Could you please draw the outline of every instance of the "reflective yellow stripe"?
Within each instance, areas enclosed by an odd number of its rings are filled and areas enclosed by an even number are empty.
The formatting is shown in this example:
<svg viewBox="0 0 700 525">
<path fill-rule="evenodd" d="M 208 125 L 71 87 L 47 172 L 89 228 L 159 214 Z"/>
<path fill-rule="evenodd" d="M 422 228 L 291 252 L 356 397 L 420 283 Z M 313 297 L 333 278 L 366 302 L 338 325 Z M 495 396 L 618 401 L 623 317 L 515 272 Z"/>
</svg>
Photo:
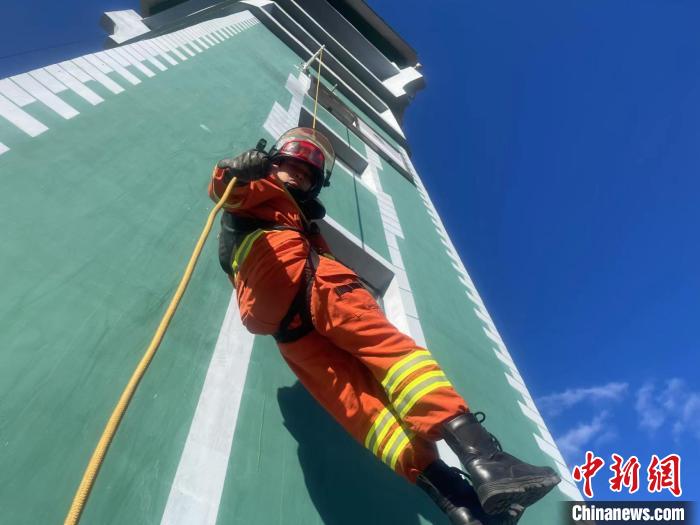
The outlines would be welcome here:
<svg viewBox="0 0 700 525">
<path fill-rule="evenodd" d="M 426 350 L 416 350 L 397 362 L 390 368 L 381 384 L 386 391 L 388 385 L 393 384 L 394 380 L 394 375 L 398 374 L 400 369 L 409 362 L 415 360 L 422 359 L 426 356 L 430 356 L 430 353 Z"/>
<path fill-rule="evenodd" d="M 390 459 L 390 463 L 389 464 L 392 469 L 395 470 L 395 466 L 398 459 L 403 451 L 410 442 L 409 438 L 406 434 L 404 436 Z"/>
<path fill-rule="evenodd" d="M 417 370 L 431 365 L 437 365 L 436 361 L 432 359 L 427 359 L 410 367 L 405 370 L 398 376 L 393 380 L 391 385 L 387 388 L 387 393 L 390 397 L 393 395 L 395 391 L 403 380 Z"/>
<path fill-rule="evenodd" d="M 377 439 L 372 448 L 372 453 L 376 455 L 381 444 L 384 439 L 385 439 L 386 435 L 394 423 L 398 423 L 397 419 L 392 415 L 386 423 L 382 428 L 377 437 Z"/>
<path fill-rule="evenodd" d="M 447 379 L 442 370 L 437 370 L 424 373 L 420 375 L 403 388 L 401 393 L 392 405 L 401 413 L 401 409 L 399 407 L 404 403 L 406 398 L 416 386 L 433 378 L 442 378 Z"/>
<path fill-rule="evenodd" d="M 386 417 L 389 412 L 389 408 L 384 408 L 378 415 L 372 424 L 367 434 L 366 438 L 364 442 L 364 446 L 369 449 L 372 442 L 372 438 L 375 434 L 379 426 L 383 427 L 385 423 L 384 422 Z M 390 422 L 393 418 L 389 418 Z"/>
<path fill-rule="evenodd" d="M 388 442 L 382 451 L 382 460 L 386 457 L 391 449 L 393 442 L 397 439 L 396 432 L 401 431 L 405 433 L 398 420 L 390 410 L 389 408 L 384 408 L 379 414 L 373 423 L 365 439 L 364 444 L 367 449 L 371 450 L 374 455 L 378 455 L 379 448 L 392 427 L 396 426 L 396 430 L 392 434 Z M 402 450 L 406 445 L 401 445 Z"/>
<path fill-rule="evenodd" d="M 401 410 L 400 417 L 404 417 L 406 413 L 410 410 L 415 403 L 428 393 L 441 387 L 453 387 L 449 381 L 440 381 L 429 385 L 419 391 L 413 396 L 411 398 Z"/>
<path fill-rule="evenodd" d="M 249 253 L 252 247 L 252 245 L 259 236 L 265 233 L 265 230 L 258 229 L 252 232 L 246 236 L 241 244 L 235 253 L 234 260 L 237 261 L 239 266 L 241 265 Z"/>
<path fill-rule="evenodd" d="M 390 438 L 385 446 L 382 451 L 381 460 L 386 463 L 387 461 L 387 457 L 395 441 L 400 437 L 406 435 L 402 427 L 400 425 L 392 434 Z"/>
<path fill-rule="evenodd" d="M 265 230 L 259 229 L 247 235 L 236 251 L 232 263 L 232 267 L 234 274 L 236 273 L 248 255 L 254 242 L 262 235 L 267 232 Z"/>
<path fill-rule="evenodd" d="M 384 408 L 378 415 L 375 419 L 370 428 L 366 436 L 364 443 L 365 448 L 369 448 L 369 443 L 370 445 L 371 438 L 374 434 L 376 428 L 381 421 L 388 409 Z"/>
</svg>

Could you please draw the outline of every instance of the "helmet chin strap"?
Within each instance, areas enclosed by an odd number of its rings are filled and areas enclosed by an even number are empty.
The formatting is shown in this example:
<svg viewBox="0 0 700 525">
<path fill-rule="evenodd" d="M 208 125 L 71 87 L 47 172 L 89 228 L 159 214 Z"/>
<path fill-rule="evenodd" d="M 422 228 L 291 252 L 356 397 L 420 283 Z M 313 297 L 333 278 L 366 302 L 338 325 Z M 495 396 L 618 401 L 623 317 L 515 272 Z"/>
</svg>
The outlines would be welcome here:
<svg viewBox="0 0 700 525">
<path fill-rule="evenodd" d="M 285 182 L 284 185 L 287 190 L 297 203 L 303 203 L 309 200 L 311 197 L 310 193 L 306 191 L 303 191 Z"/>
<path fill-rule="evenodd" d="M 302 214 L 304 221 L 308 222 L 321 219 L 326 215 L 326 210 L 322 203 L 320 202 L 312 192 L 303 192 L 297 188 L 291 187 L 285 184 L 285 188 L 295 201 Z"/>
</svg>

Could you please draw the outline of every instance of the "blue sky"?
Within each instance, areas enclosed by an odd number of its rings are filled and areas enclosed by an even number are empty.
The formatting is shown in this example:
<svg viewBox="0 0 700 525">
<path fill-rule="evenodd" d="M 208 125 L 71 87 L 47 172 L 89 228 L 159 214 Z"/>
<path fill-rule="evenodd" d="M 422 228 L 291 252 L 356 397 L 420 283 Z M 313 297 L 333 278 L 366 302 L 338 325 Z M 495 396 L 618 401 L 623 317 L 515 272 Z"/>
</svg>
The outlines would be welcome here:
<svg viewBox="0 0 700 525">
<path fill-rule="evenodd" d="M 528 2 L 455 0 L 424 2 L 378 0 L 369 3 L 417 49 L 428 85 L 407 112 L 405 125 L 417 167 L 494 320 L 570 464 L 582 462 L 584 450 L 591 449 L 609 461 L 610 453 L 639 456 L 643 469 L 652 454 L 680 453 L 683 461 L 683 499 L 697 499 L 700 492 L 700 390 L 697 328 L 700 309 L 700 250 L 698 243 L 700 180 L 700 40 L 697 35 L 700 4 L 688 0 L 623 2 L 542 0 Z M 105 36 L 97 21 L 103 11 L 139 7 L 134 0 L 80 1 L 8 5 L 0 22 L 0 78 L 99 49 Z M 610 497 L 604 471 L 593 481 L 597 498 Z"/>
<path fill-rule="evenodd" d="M 699 489 L 700 393 L 697 327 L 700 308 L 700 249 L 697 242 L 700 153 L 700 46 L 696 26 L 700 5 L 689 1 L 488 1 L 411 2 L 380 0 L 372 4 L 418 51 L 428 85 L 408 112 L 405 124 L 417 165 L 478 289 L 571 466 L 582 461 L 587 447 L 610 461 L 611 452 L 639 457 L 643 470 L 652 454 L 680 453 L 682 460 L 684 498 L 697 500 Z M 597 498 L 615 497 L 607 489 L 607 471 L 593 481 Z"/>
</svg>

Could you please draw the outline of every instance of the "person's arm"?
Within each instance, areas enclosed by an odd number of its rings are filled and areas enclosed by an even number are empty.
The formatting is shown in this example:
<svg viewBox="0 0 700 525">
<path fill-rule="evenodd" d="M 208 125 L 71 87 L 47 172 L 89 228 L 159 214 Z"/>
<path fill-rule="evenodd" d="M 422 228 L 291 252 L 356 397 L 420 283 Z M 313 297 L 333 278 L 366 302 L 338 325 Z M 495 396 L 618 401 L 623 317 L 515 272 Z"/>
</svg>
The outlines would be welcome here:
<svg viewBox="0 0 700 525">
<path fill-rule="evenodd" d="M 213 171 L 208 190 L 209 196 L 214 202 L 218 202 L 232 178 L 236 178 L 236 185 L 224 205 L 224 209 L 231 212 L 252 207 L 269 198 L 269 183 L 263 180 L 267 176 L 269 164 L 269 156 L 265 153 L 254 149 L 247 151 L 236 157 L 219 161 Z"/>
</svg>

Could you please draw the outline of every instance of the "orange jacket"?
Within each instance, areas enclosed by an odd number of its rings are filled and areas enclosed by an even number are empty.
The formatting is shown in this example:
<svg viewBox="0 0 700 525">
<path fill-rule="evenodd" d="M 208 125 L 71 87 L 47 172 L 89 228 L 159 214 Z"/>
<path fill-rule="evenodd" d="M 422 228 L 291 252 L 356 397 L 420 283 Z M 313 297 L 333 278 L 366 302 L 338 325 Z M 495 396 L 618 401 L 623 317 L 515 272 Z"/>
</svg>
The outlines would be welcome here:
<svg viewBox="0 0 700 525">
<path fill-rule="evenodd" d="M 293 230 L 272 231 L 266 232 L 256 239 L 239 269 L 234 282 L 242 322 L 250 332 L 257 334 L 272 334 L 277 331 L 281 320 L 287 312 L 299 287 L 302 274 L 311 246 L 320 253 L 328 253 L 328 247 L 320 234 L 306 235 Z M 272 176 L 236 185 L 224 205 L 224 211 L 241 216 L 304 230 L 304 222 L 299 207 L 278 179 Z M 225 170 L 215 166 L 209 186 L 209 197 L 217 203 L 226 188 Z"/>
</svg>

